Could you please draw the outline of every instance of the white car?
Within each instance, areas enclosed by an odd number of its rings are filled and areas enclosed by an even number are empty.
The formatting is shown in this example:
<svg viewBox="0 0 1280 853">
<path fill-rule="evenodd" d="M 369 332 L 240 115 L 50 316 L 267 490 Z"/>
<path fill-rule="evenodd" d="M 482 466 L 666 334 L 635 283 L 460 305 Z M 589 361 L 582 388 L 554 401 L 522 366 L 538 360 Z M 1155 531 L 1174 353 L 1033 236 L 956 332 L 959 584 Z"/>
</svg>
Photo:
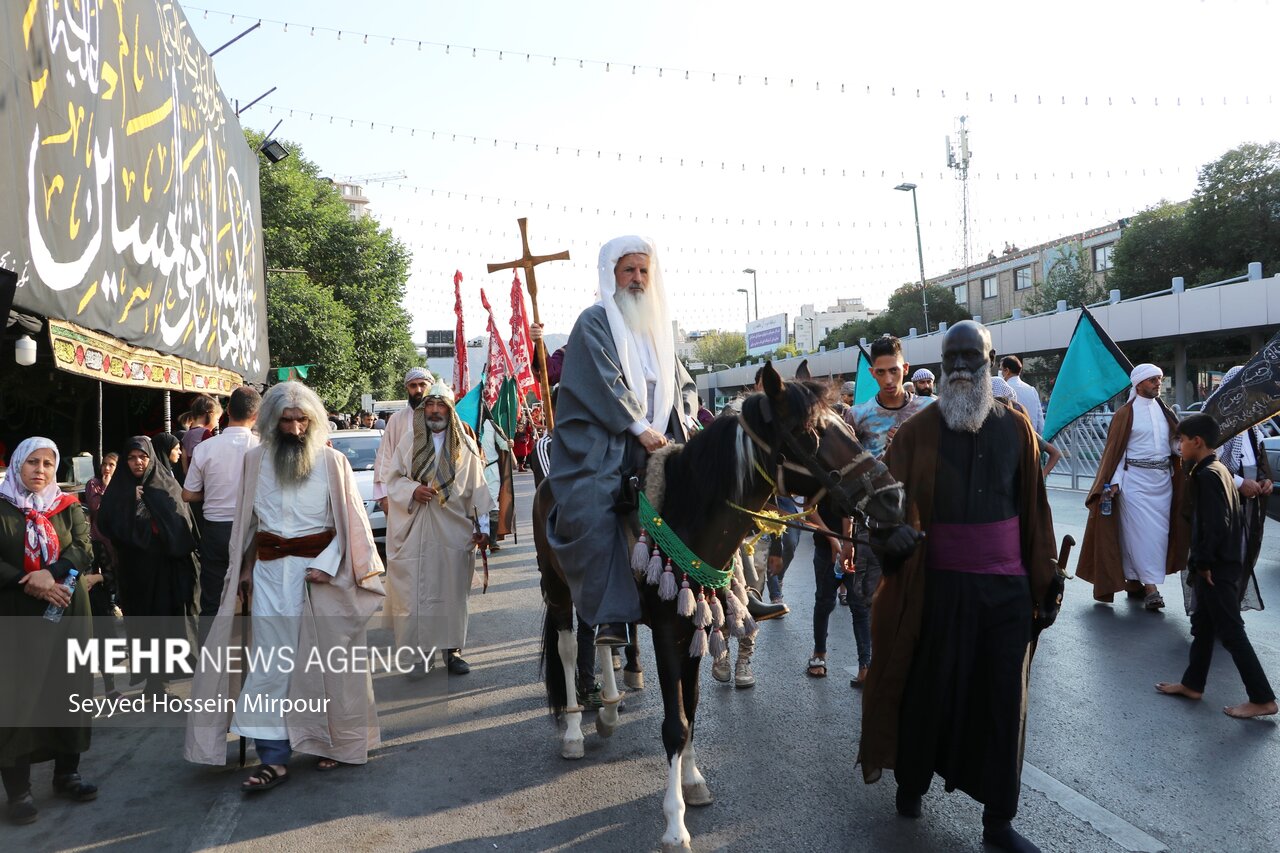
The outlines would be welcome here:
<svg viewBox="0 0 1280 853">
<path fill-rule="evenodd" d="M 381 430 L 366 429 L 337 430 L 330 433 L 329 440 L 332 447 L 345 455 L 350 463 L 354 473 L 354 477 L 364 503 L 376 544 L 381 552 L 385 553 L 386 523 L 385 515 L 373 498 L 374 462 L 383 434 Z"/>
</svg>

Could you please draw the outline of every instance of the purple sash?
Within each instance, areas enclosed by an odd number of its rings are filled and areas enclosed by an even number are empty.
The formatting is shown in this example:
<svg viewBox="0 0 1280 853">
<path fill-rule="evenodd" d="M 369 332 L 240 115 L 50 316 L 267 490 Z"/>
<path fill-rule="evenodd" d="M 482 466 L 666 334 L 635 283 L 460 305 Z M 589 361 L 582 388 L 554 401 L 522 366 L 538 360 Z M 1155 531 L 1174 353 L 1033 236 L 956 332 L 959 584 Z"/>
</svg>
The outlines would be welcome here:
<svg viewBox="0 0 1280 853">
<path fill-rule="evenodd" d="M 957 524 L 935 523 L 928 530 L 926 567 L 931 570 L 998 575 L 1025 575 L 1026 571 L 1022 563 L 1019 519 L 1015 517 L 999 522 L 975 524 Z"/>
</svg>

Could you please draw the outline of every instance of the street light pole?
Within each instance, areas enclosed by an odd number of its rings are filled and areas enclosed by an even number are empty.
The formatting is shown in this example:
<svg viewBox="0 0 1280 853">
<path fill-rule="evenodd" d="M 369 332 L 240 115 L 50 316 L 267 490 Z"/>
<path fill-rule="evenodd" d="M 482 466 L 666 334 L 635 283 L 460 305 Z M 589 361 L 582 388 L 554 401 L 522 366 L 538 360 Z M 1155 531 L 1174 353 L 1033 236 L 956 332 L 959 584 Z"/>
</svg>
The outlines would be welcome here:
<svg viewBox="0 0 1280 853">
<path fill-rule="evenodd" d="M 910 183 L 902 183 L 894 188 L 900 191 L 910 191 L 912 196 L 914 213 L 921 284 L 922 288 L 922 300 L 924 316 L 924 330 L 927 335 L 930 330 L 927 305 L 927 288 L 924 268 L 921 233 L 916 192 L 917 185 Z"/>
<path fill-rule="evenodd" d="M 755 319 L 758 319 L 758 296 L 757 271 L 752 268 L 746 268 L 742 272 L 751 274 L 753 278 L 753 289 L 755 297 Z"/>
<path fill-rule="evenodd" d="M 751 321 L 751 294 L 746 288 L 739 288 L 737 291 L 743 293 L 746 301 L 746 321 L 749 325 Z"/>
</svg>

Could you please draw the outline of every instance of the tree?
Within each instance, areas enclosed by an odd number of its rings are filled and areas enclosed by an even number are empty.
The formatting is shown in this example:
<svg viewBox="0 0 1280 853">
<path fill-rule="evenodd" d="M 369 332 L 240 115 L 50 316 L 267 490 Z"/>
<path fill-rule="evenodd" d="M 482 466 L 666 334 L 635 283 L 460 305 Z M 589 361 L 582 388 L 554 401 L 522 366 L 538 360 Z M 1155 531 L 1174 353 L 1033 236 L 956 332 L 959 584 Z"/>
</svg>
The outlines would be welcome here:
<svg viewBox="0 0 1280 853">
<path fill-rule="evenodd" d="M 1088 262 L 1082 244 L 1068 243 L 1058 248 L 1044 282 L 1035 286 L 1025 303 L 1028 312 L 1037 313 L 1054 309 L 1060 300 L 1065 300 L 1070 309 L 1100 301 L 1106 296 L 1106 287 L 1097 280 Z"/>
<path fill-rule="evenodd" d="M 329 404 L 342 409 L 350 408 L 364 392 L 380 397 L 397 396 L 405 369 L 420 362 L 410 335 L 410 317 L 402 306 L 411 254 L 393 234 L 369 217 L 353 218 L 332 183 L 321 177 L 319 167 L 304 156 L 298 143 L 286 141 L 291 157 L 273 165 L 260 158 L 260 183 L 265 254 L 268 268 L 302 270 L 310 282 L 323 290 L 347 312 L 327 311 L 324 322 L 343 322 L 355 352 L 356 369 L 347 382 L 329 381 L 327 386 L 332 394 L 347 386 L 344 397 L 325 397 Z M 289 337 L 307 331 L 296 326 L 276 327 L 268 319 L 268 335 L 274 359 L 277 352 L 298 353 L 305 363 L 325 364 L 326 352 L 305 353 L 302 348 L 306 341 L 335 341 L 343 336 L 335 329 L 316 329 L 311 336 Z M 256 150 L 262 142 L 262 135 L 246 130 L 246 139 Z M 268 299 L 271 303 L 270 288 L 282 279 L 268 278 Z"/>
<path fill-rule="evenodd" d="M 1186 276 L 1195 264 L 1189 252 L 1190 240 L 1187 215 L 1189 203 L 1162 202 L 1132 217 L 1114 248 L 1112 256 L 1113 267 L 1106 279 L 1108 287 L 1120 290 L 1122 297 L 1127 298 L 1157 291 L 1168 287 L 1173 276 Z"/>
<path fill-rule="evenodd" d="M 737 332 L 712 332 L 696 340 L 694 347 L 694 355 L 696 360 L 706 363 L 709 367 L 715 364 L 726 364 L 731 366 L 746 360 L 746 350 L 745 335 Z"/>
<path fill-rule="evenodd" d="M 1280 141 L 1265 144 L 1247 143 L 1229 151 L 1200 170 L 1198 184 L 1187 215 L 1188 234 L 1193 236 L 1194 282 L 1203 283 L 1242 274 L 1249 262 L 1258 261 L 1267 269 L 1275 270 L 1280 261 Z"/>
<path fill-rule="evenodd" d="M 1190 286 L 1242 275 L 1253 260 L 1274 271 L 1280 264 L 1280 142 L 1242 144 L 1201 168 L 1196 191 L 1188 203 L 1170 204 L 1165 202 L 1135 216 L 1116 246 L 1107 285 L 1119 289 L 1125 298 L 1168 288 L 1171 277 L 1182 276 Z"/>
<path fill-rule="evenodd" d="M 780 347 L 771 354 L 770 359 L 775 360 L 785 359 L 799 355 L 800 353 L 796 345 L 792 342 L 788 342 Z"/>
<path fill-rule="evenodd" d="M 352 330 L 353 316 L 351 311 L 335 299 L 330 290 L 300 274 L 273 274 L 268 276 L 266 292 L 267 317 L 273 363 L 278 366 L 313 365 L 308 371 L 307 384 L 333 406 L 351 400 L 360 372 Z"/>
</svg>

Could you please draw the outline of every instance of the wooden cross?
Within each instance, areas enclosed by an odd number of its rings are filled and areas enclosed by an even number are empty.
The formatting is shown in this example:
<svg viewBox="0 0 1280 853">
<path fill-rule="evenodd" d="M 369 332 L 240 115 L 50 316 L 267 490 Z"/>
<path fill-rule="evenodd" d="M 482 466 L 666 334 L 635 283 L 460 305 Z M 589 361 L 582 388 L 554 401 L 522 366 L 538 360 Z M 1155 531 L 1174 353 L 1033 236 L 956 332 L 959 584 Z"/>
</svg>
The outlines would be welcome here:
<svg viewBox="0 0 1280 853">
<path fill-rule="evenodd" d="M 523 269 L 526 274 L 526 281 L 531 301 L 534 323 L 541 324 L 537 295 L 535 272 L 536 265 L 549 261 L 571 259 L 568 251 L 542 256 L 534 256 L 530 252 L 527 230 L 527 218 L 519 218 L 518 223 L 521 234 L 523 254 L 521 258 L 508 262 L 487 265 L 488 272 L 492 273 L 507 269 Z M 547 358 L 543 341 L 540 337 L 535 348 L 535 358 L 538 365 L 543 399 L 543 405 L 548 429 L 554 429 L 554 415 L 551 405 L 551 398 L 547 367 Z"/>
</svg>

